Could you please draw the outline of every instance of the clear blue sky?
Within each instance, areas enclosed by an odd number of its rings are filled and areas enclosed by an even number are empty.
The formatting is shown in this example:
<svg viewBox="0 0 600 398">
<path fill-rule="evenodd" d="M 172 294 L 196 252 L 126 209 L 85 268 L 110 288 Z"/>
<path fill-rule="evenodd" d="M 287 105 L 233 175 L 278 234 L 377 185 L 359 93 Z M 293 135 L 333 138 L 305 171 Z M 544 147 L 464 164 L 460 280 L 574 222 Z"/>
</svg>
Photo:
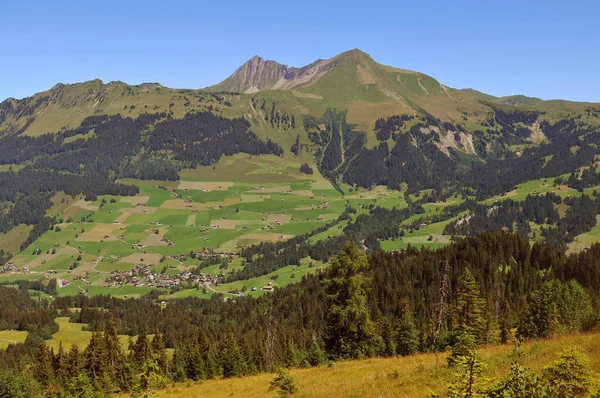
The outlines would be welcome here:
<svg viewBox="0 0 600 398">
<path fill-rule="evenodd" d="M 511 0 L 503 1 L 351 1 L 221 0 L 201 1 L 108 0 L 92 2 L 79 0 L 39 1 L 5 1 L 0 8 L 0 40 L 3 55 L 0 60 L 0 100 L 10 97 L 20 98 L 49 88 L 58 82 L 70 83 L 99 78 L 105 81 L 120 80 L 133 84 L 157 82 L 170 87 L 200 88 L 219 82 L 254 54 L 294 66 L 302 66 L 318 58 L 328 58 L 348 49 L 358 48 L 370 54 L 378 62 L 429 74 L 446 85 L 457 88 L 471 87 L 496 96 L 523 94 L 547 99 L 560 98 L 572 100 L 600 102 L 600 1 Z"/>
</svg>

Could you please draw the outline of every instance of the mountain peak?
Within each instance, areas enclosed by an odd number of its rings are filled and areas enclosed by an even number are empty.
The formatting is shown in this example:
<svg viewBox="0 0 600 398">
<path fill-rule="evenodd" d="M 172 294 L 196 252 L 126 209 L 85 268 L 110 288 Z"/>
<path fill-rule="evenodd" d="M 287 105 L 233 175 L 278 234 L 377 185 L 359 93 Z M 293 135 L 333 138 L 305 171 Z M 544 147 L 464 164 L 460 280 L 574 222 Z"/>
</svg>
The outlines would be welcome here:
<svg viewBox="0 0 600 398">
<path fill-rule="evenodd" d="M 307 85 L 319 78 L 340 63 L 352 59 L 356 62 L 361 62 L 367 60 L 374 62 L 368 54 L 358 49 L 350 49 L 328 60 L 319 59 L 308 65 L 298 68 L 282 64 L 272 60 L 266 60 L 256 54 L 240 67 L 230 76 L 222 82 L 208 89 L 216 91 L 222 91 L 251 93 L 268 90 L 284 90 Z"/>
</svg>

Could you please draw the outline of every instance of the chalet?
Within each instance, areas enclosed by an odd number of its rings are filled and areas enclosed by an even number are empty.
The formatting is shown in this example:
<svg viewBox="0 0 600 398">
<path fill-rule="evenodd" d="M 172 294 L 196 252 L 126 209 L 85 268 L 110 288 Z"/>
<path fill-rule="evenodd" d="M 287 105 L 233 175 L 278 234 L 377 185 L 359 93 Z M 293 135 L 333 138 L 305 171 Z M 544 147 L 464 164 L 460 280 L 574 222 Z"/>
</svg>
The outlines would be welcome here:
<svg viewBox="0 0 600 398">
<path fill-rule="evenodd" d="M 274 287 L 270 285 L 267 285 L 263 286 L 262 290 L 265 291 L 273 291 L 274 289 Z"/>
</svg>

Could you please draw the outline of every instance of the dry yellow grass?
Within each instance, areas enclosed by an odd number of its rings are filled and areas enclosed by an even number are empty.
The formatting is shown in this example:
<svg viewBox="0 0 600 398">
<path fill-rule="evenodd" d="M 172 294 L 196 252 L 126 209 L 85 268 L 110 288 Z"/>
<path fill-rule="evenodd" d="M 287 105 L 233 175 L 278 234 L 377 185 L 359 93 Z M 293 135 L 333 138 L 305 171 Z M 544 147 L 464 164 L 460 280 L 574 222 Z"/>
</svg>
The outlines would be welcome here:
<svg viewBox="0 0 600 398">
<path fill-rule="evenodd" d="M 144 213 L 149 214 L 153 214 L 158 209 L 155 207 L 137 206 L 139 207 L 129 208 L 123 208 L 117 211 L 119 211 L 119 212 L 136 214 L 140 214 Z"/>
<path fill-rule="evenodd" d="M 270 223 L 280 222 L 285 223 L 289 223 L 291 219 L 291 216 L 286 214 L 272 214 L 267 216 L 267 221 Z"/>
<path fill-rule="evenodd" d="M 331 368 L 324 366 L 306 369 L 292 369 L 291 373 L 299 389 L 297 397 L 429 397 L 431 392 L 442 394 L 446 391 L 446 382 L 454 377 L 451 370 L 444 366 L 448 353 L 443 353 L 438 356 L 437 363 L 435 354 L 424 354 L 407 357 L 370 359 L 359 361 L 347 361 L 335 363 Z M 176 385 L 157 393 L 159 397 L 199 397 L 217 398 L 234 397 L 253 398 L 278 396 L 276 392 L 268 392 L 268 385 L 274 374 L 262 374 L 254 376 L 234 379 L 205 381 L 195 385 Z M 531 341 L 524 344 L 521 349 L 523 364 L 540 374 L 544 367 L 556 360 L 559 352 L 571 346 L 589 356 L 592 369 L 600 370 L 600 333 L 590 334 L 558 337 L 550 340 Z M 496 379 L 506 373 L 512 361 L 509 355 L 514 350 L 512 345 L 486 347 L 480 350 L 481 359 L 486 363 L 485 378 Z M 398 378 L 391 374 L 398 371 Z"/>
<path fill-rule="evenodd" d="M 160 261 L 161 255 L 156 253 L 135 253 L 121 259 L 120 263 L 141 264 L 147 265 L 150 264 L 156 264 Z"/>
<path fill-rule="evenodd" d="M 115 222 L 122 223 L 133 213 L 122 213 L 115 221 Z"/>
<path fill-rule="evenodd" d="M 162 203 L 161 208 L 169 209 L 190 210 L 207 210 L 207 205 L 200 203 L 192 202 L 194 203 L 188 203 L 181 199 L 169 199 L 171 200 L 166 200 Z"/>
<path fill-rule="evenodd" d="M 79 206 L 72 205 L 67 209 L 63 212 L 65 218 L 72 218 L 76 216 L 76 215 L 84 212 L 89 211 Z"/>
<path fill-rule="evenodd" d="M 78 207 L 83 209 L 87 211 L 96 211 L 98 210 L 98 206 L 93 206 L 89 204 L 92 202 L 81 199 L 80 200 L 74 203 L 69 207 Z"/>
<path fill-rule="evenodd" d="M 0 332 L 0 349 L 6 349 L 10 344 L 14 344 L 21 343 L 25 341 L 28 334 L 28 331 L 5 330 Z"/>
<path fill-rule="evenodd" d="M 34 257 L 29 263 L 24 265 L 34 271 L 36 267 L 44 264 L 61 255 L 65 255 L 72 256 L 77 253 L 77 250 L 69 247 L 62 247 L 57 250 L 55 254 L 45 253 Z"/>
<path fill-rule="evenodd" d="M 163 241 L 164 235 L 162 234 L 166 233 L 166 229 L 161 229 L 160 231 L 159 229 L 159 234 L 151 233 L 142 239 L 139 243 L 146 246 L 162 246 L 167 245 L 167 242 Z"/>
<path fill-rule="evenodd" d="M 223 229 L 235 229 L 236 225 L 236 221 L 234 220 L 212 220 L 211 223 L 211 227 L 215 227 Z"/>
<path fill-rule="evenodd" d="M 34 227 L 22 224 L 5 233 L 0 233 L 0 248 L 6 252 L 13 253 L 18 251 L 22 243 L 25 242 L 28 237 L 30 232 Z"/>
<path fill-rule="evenodd" d="M 233 182 L 205 182 L 185 181 L 181 181 L 178 186 L 178 189 L 183 190 L 198 190 L 225 191 L 229 189 L 229 188 L 233 186 Z"/>
<path fill-rule="evenodd" d="M 259 189 L 248 191 L 250 193 L 284 193 L 288 191 L 291 191 L 291 186 L 289 185 L 285 185 L 281 186 L 278 186 Z"/>
<path fill-rule="evenodd" d="M 293 194 L 309 197 L 314 196 L 314 193 L 311 191 L 313 190 L 296 190 L 298 191 L 293 191 Z"/>
<path fill-rule="evenodd" d="M 120 202 L 128 203 L 133 204 L 145 204 L 150 198 L 150 196 L 131 196 L 127 197 L 121 197 Z"/>
<path fill-rule="evenodd" d="M 81 234 L 76 239 L 80 241 L 92 242 L 109 241 L 114 240 L 114 236 L 120 228 L 117 224 L 97 224 L 88 231 Z"/>
<path fill-rule="evenodd" d="M 194 226 L 196 221 L 196 216 L 194 213 L 193 215 L 189 215 L 186 222 L 186 226 Z"/>
</svg>

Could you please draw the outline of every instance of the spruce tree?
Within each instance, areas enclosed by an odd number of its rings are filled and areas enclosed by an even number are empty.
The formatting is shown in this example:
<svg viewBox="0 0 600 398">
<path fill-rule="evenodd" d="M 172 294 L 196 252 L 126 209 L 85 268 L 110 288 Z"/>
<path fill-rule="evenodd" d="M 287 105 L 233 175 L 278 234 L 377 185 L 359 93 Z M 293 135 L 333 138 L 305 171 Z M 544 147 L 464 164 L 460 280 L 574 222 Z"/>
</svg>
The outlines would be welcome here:
<svg viewBox="0 0 600 398">
<path fill-rule="evenodd" d="M 415 327 L 413 314 L 410 308 L 410 305 L 407 299 L 403 299 L 400 304 L 400 315 L 396 322 L 395 328 L 396 346 L 396 350 L 397 354 L 404 356 L 413 354 L 417 352 L 419 342 L 416 327 Z"/>
<path fill-rule="evenodd" d="M 451 366 L 458 357 L 468 355 L 469 352 L 484 341 L 486 321 L 486 313 L 485 300 L 480 297 L 480 290 L 477 282 L 467 267 L 460 278 L 452 313 L 453 325 L 453 329 L 455 336 L 455 341 L 452 348 L 452 353 L 448 361 Z"/>
<path fill-rule="evenodd" d="M 480 390 L 480 379 L 485 365 L 480 361 L 478 357 L 473 351 L 469 351 L 467 354 L 456 357 L 455 364 L 457 369 L 455 373 L 456 378 L 455 381 L 448 384 L 448 392 L 447 396 L 450 398 L 470 398 L 481 397 Z"/>
<path fill-rule="evenodd" d="M 90 341 L 85 349 L 83 354 L 84 358 L 84 366 L 89 378 L 97 390 L 111 389 L 112 380 L 108 371 L 109 369 L 107 363 L 107 354 L 105 342 L 100 332 L 93 332 Z"/>
<path fill-rule="evenodd" d="M 167 357 L 165 344 L 163 339 L 163 335 L 158 331 L 153 338 L 151 344 L 152 352 L 156 355 L 157 359 L 157 364 L 159 368 L 162 375 L 168 375 L 168 361 Z"/>
<path fill-rule="evenodd" d="M 81 357 L 81 354 L 77 345 L 73 344 L 70 349 L 67 355 L 67 371 L 70 377 L 75 377 L 82 372 L 83 365 Z"/>
<path fill-rule="evenodd" d="M 104 342 L 106 349 L 106 357 L 109 368 L 114 376 L 114 370 L 117 363 L 122 360 L 123 354 L 118 334 L 118 325 L 117 320 L 113 318 L 108 321 L 106 328 L 104 332 Z"/>
<path fill-rule="evenodd" d="M 367 294 L 368 278 L 364 275 L 368 271 L 369 265 L 365 253 L 360 251 L 355 245 L 348 243 L 343 249 L 339 256 L 330 259 L 329 277 L 323 281 L 327 297 L 326 330 L 326 338 L 325 343 L 327 352 L 334 358 L 359 358 L 372 355 L 374 351 L 375 339 L 375 329 L 367 307 Z"/>
<path fill-rule="evenodd" d="M 221 346 L 221 364 L 223 371 L 223 378 L 243 376 L 246 372 L 246 362 L 232 332 L 229 330 Z"/>
<path fill-rule="evenodd" d="M 147 338 L 146 332 L 142 331 L 138 336 L 136 341 L 133 347 L 133 363 L 136 369 L 136 370 L 140 371 L 148 359 L 151 355 L 151 350 L 150 345 Z"/>
<path fill-rule="evenodd" d="M 54 381 L 54 376 L 52 362 L 52 353 L 50 349 L 42 342 L 39 347 L 33 369 L 33 373 L 35 378 L 40 384 L 44 388 L 45 388 Z"/>
</svg>

